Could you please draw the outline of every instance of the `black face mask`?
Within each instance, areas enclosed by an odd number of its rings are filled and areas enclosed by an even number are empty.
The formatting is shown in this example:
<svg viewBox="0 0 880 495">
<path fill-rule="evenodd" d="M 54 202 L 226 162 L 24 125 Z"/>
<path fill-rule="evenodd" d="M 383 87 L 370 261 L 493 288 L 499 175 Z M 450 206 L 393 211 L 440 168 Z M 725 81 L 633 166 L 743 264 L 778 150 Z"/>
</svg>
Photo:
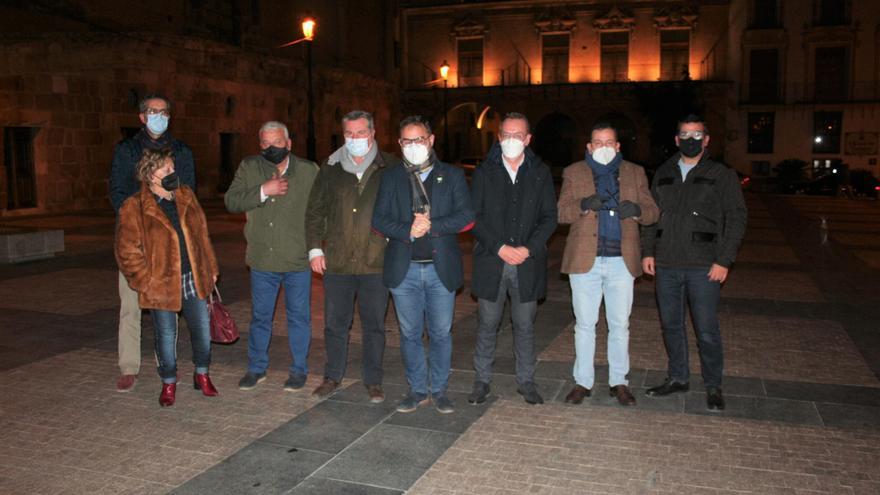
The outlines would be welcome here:
<svg viewBox="0 0 880 495">
<path fill-rule="evenodd" d="M 179 188 L 180 183 L 179 178 L 175 171 L 161 179 L 161 184 L 164 189 L 168 191 L 173 191 Z"/>
<path fill-rule="evenodd" d="M 278 147 L 274 146 L 269 146 L 271 147 L 266 148 L 261 151 L 261 155 L 267 160 L 272 163 L 277 165 L 286 159 L 290 151 L 285 148 Z"/>
<path fill-rule="evenodd" d="M 693 138 L 689 138 L 687 139 L 679 139 L 679 149 L 682 155 L 686 157 L 691 158 L 698 156 L 703 150 L 702 140 L 698 140 Z"/>
</svg>

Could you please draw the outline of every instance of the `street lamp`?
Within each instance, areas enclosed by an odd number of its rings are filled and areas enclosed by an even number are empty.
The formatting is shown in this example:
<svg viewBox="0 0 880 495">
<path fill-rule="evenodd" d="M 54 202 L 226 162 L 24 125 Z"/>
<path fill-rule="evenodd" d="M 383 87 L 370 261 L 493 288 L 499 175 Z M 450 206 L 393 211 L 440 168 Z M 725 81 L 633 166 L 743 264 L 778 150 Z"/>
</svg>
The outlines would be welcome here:
<svg viewBox="0 0 880 495">
<path fill-rule="evenodd" d="M 316 161 L 316 145 L 314 115 L 314 104 L 312 78 L 312 44 L 316 23 L 314 19 L 307 17 L 302 21 L 302 30 L 304 38 L 306 42 L 307 58 L 307 131 L 306 150 L 307 158 L 312 161 Z"/>
<path fill-rule="evenodd" d="M 449 142 L 448 125 L 447 104 L 448 78 L 449 66 L 446 60 L 444 60 L 440 68 L 440 74 L 443 81 L 443 98 L 442 96 L 443 106 L 444 135 L 443 146 L 444 160 L 449 160 Z"/>
</svg>

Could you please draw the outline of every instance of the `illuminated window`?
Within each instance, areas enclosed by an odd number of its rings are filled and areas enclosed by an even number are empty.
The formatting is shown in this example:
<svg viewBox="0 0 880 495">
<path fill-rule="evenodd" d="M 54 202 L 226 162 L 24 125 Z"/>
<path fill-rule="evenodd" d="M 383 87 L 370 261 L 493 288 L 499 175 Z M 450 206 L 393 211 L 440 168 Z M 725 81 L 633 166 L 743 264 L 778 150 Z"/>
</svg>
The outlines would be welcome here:
<svg viewBox="0 0 880 495">
<path fill-rule="evenodd" d="M 569 83 L 569 34 L 547 34 L 542 37 L 542 84 L 565 83 Z"/>
<path fill-rule="evenodd" d="M 628 80 L 628 55 L 629 31 L 623 31 L 621 32 L 605 32 L 601 33 L 601 78 L 602 82 L 620 82 Z"/>
<path fill-rule="evenodd" d="M 842 129 L 842 112 L 814 112 L 814 119 L 813 148 L 813 153 L 840 153 L 840 141 Z"/>
<path fill-rule="evenodd" d="M 747 152 L 752 154 L 773 153 L 774 143 L 774 128 L 775 114 L 772 112 L 763 112 L 759 113 L 748 113 L 748 137 Z"/>
<path fill-rule="evenodd" d="M 457 39 L 458 55 L 458 85 L 462 87 L 471 86 L 481 86 L 483 83 L 483 38 Z"/>
<path fill-rule="evenodd" d="M 660 76 L 662 80 L 681 80 L 689 78 L 689 40 L 690 30 L 664 30 L 660 32 L 661 50 L 661 72 Z"/>
</svg>

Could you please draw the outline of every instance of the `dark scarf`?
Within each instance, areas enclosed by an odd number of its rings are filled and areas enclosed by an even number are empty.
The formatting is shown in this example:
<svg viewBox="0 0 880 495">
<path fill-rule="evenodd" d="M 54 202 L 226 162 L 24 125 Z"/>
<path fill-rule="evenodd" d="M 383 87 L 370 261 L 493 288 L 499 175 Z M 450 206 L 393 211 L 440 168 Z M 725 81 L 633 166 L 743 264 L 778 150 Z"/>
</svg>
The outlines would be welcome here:
<svg viewBox="0 0 880 495">
<path fill-rule="evenodd" d="M 618 152 L 609 164 L 603 165 L 595 161 L 588 152 L 585 157 L 586 161 L 593 173 L 597 194 L 608 198 L 599 212 L 599 237 L 618 242 L 621 240 L 621 233 L 620 220 L 616 211 L 619 204 L 619 168 L 622 161 L 622 155 Z"/>
<path fill-rule="evenodd" d="M 143 128 L 133 137 L 140 145 L 142 149 L 159 150 L 171 147 L 173 139 L 171 136 L 170 132 L 165 131 L 158 139 L 153 139 L 146 130 L 147 129 Z"/>
</svg>

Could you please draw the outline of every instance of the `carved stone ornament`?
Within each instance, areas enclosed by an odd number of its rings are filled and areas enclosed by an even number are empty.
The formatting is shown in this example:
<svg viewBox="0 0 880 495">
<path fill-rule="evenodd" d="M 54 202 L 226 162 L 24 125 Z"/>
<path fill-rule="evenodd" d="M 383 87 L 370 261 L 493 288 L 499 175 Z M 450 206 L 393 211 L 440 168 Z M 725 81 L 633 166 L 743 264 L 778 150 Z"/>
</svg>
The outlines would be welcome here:
<svg viewBox="0 0 880 495">
<path fill-rule="evenodd" d="M 569 10 L 562 8 L 548 9 L 541 12 L 537 15 L 534 24 L 537 34 L 552 32 L 570 32 L 575 30 L 577 21 L 575 17 Z"/>
<path fill-rule="evenodd" d="M 654 26 L 659 29 L 668 28 L 695 28 L 696 26 L 698 15 L 692 8 L 685 6 L 674 6 L 659 9 L 654 17 Z"/>
<path fill-rule="evenodd" d="M 596 30 L 604 31 L 611 30 L 630 30 L 634 28 L 635 24 L 635 20 L 634 16 L 627 12 L 623 11 L 616 6 L 615 6 L 602 16 L 595 18 L 593 22 L 593 25 Z"/>
<path fill-rule="evenodd" d="M 454 39 L 471 37 L 488 36 L 488 30 L 485 23 L 470 17 L 465 17 L 467 18 L 456 20 L 453 24 L 450 36 Z"/>
</svg>

